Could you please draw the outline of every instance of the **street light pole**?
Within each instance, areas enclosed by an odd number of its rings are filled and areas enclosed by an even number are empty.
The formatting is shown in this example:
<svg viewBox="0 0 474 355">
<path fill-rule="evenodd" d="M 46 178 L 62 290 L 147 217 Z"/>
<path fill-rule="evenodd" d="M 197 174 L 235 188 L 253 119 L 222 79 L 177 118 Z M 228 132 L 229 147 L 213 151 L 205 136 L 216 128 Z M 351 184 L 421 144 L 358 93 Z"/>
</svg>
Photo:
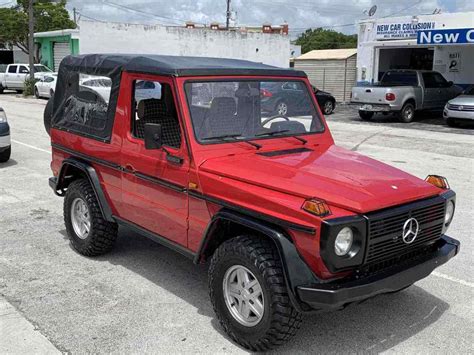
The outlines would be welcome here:
<svg viewBox="0 0 474 355">
<path fill-rule="evenodd" d="M 29 63 L 29 76 L 31 81 L 35 80 L 34 79 L 34 25 L 33 4 L 34 0 L 29 0 L 28 3 L 28 26 L 29 30 L 28 37 L 28 41 Z"/>
<path fill-rule="evenodd" d="M 231 15 L 230 6 L 231 0 L 227 0 L 227 4 L 226 19 L 226 29 L 229 30 L 230 21 Z"/>
</svg>

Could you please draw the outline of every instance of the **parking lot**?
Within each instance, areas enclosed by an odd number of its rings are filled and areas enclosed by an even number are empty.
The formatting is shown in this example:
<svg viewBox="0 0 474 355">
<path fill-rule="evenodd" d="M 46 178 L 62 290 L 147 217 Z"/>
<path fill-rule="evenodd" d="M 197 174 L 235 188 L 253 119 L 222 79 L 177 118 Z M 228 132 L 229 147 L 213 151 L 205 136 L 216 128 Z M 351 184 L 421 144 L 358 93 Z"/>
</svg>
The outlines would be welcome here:
<svg viewBox="0 0 474 355">
<path fill-rule="evenodd" d="M 241 353 L 246 351 L 230 341 L 221 329 L 215 317 L 208 296 L 206 266 L 196 266 L 186 258 L 125 229 L 121 230 L 114 251 L 98 258 L 84 258 L 72 250 L 67 239 L 63 222 L 62 199 L 54 195 L 48 185 L 51 158 L 49 138 L 43 127 L 43 111 L 46 101 L 27 98 L 11 93 L 0 95 L 0 106 L 5 109 L 11 127 L 12 141 L 12 159 L 0 167 L 0 301 L 5 300 L 59 351 L 77 353 L 182 353 Z M 354 108 L 341 106 L 327 120 L 337 144 L 390 164 L 422 178 L 431 173 L 445 176 L 457 194 L 457 211 L 448 234 L 461 241 L 461 252 L 455 259 L 438 269 L 429 277 L 400 293 L 380 296 L 339 312 L 305 316 L 301 330 L 293 340 L 277 351 L 284 353 L 358 353 L 390 351 L 401 353 L 472 353 L 474 339 L 473 264 L 474 241 L 471 237 L 474 217 L 474 127 L 452 128 L 445 126 L 439 114 L 424 114 L 422 118 L 411 124 L 400 123 L 390 116 L 378 116 L 371 122 L 360 121 Z M 0 331 L 0 350 L 17 349 Z"/>
</svg>

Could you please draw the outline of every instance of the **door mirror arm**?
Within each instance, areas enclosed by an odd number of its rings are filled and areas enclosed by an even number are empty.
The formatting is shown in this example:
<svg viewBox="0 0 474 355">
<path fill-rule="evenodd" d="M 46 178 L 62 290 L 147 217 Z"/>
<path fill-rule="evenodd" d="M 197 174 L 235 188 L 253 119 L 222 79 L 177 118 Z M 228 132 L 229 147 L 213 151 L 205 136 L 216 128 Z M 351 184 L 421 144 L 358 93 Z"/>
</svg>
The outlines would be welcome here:
<svg viewBox="0 0 474 355">
<path fill-rule="evenodd" d="M 163 150 L 166 154 L 166 158 L 168 162 L 175 164 L 183 164 L 183 158 L 172 155 L 170 151 L 163 146 L 162 137 L 162 128 L 160 124 L 146 123 L 144 126 L 144 132 L 145 148 L 150 150 L 154 149 L 158 149 Z"/>
</svg>

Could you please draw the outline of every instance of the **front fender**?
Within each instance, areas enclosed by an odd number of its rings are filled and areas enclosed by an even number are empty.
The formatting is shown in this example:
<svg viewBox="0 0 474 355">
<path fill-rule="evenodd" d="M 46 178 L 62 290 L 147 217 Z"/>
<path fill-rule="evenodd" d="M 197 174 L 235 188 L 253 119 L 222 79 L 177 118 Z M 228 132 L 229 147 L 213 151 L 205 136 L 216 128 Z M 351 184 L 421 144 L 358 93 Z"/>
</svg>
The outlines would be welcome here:
<svg viewBox="0 0 474 355">
<path fill-rule="evenodd" d="M 214 215 L 209 223 L 198 251 L 194 259 L 194 263 L 199 263 L 204 261 L 205 255 L 209 253 L 209 248 L 213 248 L 210 243 L 213 237 L 213 232 L 220 221 L 229 221 L 258 232 L 271 239 L 274 243 L 278 251 L 282 264 L 286 283 L 291 301 L 295 308 L 301 311 L 307 311 L 309 307 L 300 301 L 296 294 L 297 287 L 307 284 L 313 284 L 321 282 L 312 272 L 308 266 L 300 256 L 294 244 L 289 236 L 280 228 L 267 222 L 229 210 L 223 209 Z"/>
</svg>

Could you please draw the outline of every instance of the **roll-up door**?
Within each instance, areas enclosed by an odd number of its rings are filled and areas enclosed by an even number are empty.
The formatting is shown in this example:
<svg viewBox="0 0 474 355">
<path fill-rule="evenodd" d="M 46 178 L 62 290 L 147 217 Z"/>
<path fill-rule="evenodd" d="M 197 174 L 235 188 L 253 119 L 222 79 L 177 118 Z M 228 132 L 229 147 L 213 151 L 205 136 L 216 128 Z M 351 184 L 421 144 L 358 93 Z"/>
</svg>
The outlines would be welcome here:
<svg viewBox="0 0 474 355">
<path fill-rule="evenodd" d="M 57 42 L 55 42 L 54 45 L 53 49 L 54 61 L 54 71 L 58 71 L 61 60 L 65 57 L 71 54 L 69 43 Z"/>
</svg>

